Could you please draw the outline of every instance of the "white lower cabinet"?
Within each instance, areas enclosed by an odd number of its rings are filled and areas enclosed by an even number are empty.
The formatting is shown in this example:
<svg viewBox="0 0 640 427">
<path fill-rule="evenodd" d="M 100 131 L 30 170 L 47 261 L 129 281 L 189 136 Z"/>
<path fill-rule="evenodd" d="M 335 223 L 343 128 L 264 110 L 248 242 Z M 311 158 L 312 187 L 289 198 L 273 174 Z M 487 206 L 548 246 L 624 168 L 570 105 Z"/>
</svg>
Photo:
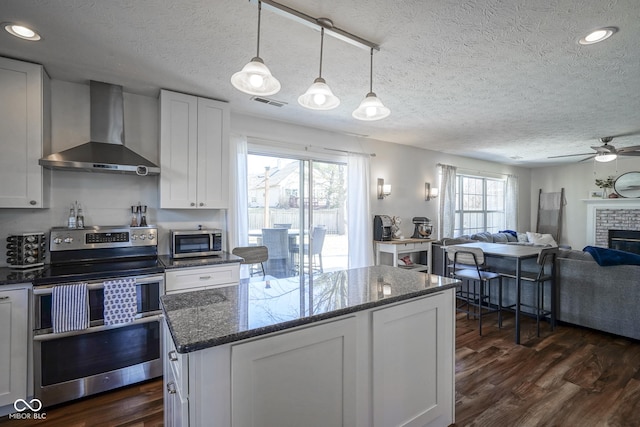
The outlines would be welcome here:
<svg viewBox="0 0 640 427">
<path fill-rule="evenodd" d="M 231 418 L 233 426 L 303 426 L 307 427 L 356 426 L 356 319 L 353 317 L 266 338 L 231 347 Z"/>
<path fill-rule="evenodd" d="M 454 320 L 453 303 L 445 300 L 445 295 L 438 295 L 431 298 L 399 305 L 373 312 L 373 367 L 372 371 L 373 411 L 373 427 L 447 425 L 453 422 L 454 394 L 454 363 L 455 354 L 453 329 L 448 327 Z"/>
<path fill-rule="evenodd" d="M 26 399 L 28 392 L 28 350 L 29 344 L 28 301 L 29 289 L 25 288 L 6 290 L 0 289 L 0 416 L 15 412 L 13 406 L 16 399 Z"/>
<path fill-rule="evenodd" d="M 240 263 L 227 263 L 213 266 L 171 269 L 165 271 L 165 289 L 167 294 L 189 291 L 208 289 L 222 286 L 237 285 L 240 280 L 239 273 Z"/>
<path fill-rule="evenodd" d="M 186 378 L 183 374 L 188 373 L 188 357 L 178 354 L 175 350 L 171 336 L 165 322 L 164 327 L 164 380 L 165 395 L 164 408 L 164 424 L 166 427 L 185 426 L 189 425 L 189 408 L 187 396 L 188 390 L 188 385 L 185 380 Z"/>
<path fill-rule="evenodd" d="M 166 400 L 166 426 L 179 425 L 197 427 L 319 426 L 369 427 L 374 426 L 447 426 L 454 423 L 454 288 L 432 295 L 362 311 L 256 338 L 179 355 L 174 363 L 179 368 L 181 380 L 176 378 L 176 369 L 165 363 L 165 380 L 176 385 L 177 391 Z"/>
</svg>

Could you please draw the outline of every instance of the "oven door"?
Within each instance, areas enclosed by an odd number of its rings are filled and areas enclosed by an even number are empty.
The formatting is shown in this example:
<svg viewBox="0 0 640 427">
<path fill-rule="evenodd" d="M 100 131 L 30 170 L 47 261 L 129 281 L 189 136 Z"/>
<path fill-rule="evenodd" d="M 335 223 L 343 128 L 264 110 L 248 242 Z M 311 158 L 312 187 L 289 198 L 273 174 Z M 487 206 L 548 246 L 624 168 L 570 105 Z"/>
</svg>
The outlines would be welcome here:
<svg viewBox="0 0 640 427">
<path fill-rule="evenodd" d="M 105 326 L 102 319 L 103 307 L 103 287 L 101 282 L 88 283 L 91 319 L 90 327 L 84 330 L 53 334 L 51 324 L 51 300 L 52 286 L 34 288 L 34 345 L 34 368 L 35 396 L 48 406 L 157 377 L 162 375 L 162 352 L 161 314 L 159 298 L 164 292 L 164 276 L 136 277 L 138 300 L 138 314 L 135 320 L 129 323 L 110 326 Z"/>
</svg>

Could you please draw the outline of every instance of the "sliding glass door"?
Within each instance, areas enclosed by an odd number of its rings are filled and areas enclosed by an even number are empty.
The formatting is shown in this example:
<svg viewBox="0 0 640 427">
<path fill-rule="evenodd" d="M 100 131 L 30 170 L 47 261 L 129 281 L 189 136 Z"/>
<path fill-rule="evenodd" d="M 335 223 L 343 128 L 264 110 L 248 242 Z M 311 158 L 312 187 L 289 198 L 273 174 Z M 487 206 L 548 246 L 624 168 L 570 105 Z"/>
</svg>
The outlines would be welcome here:
<svg viewBox="0 0 640 427">
<path fill-rule="evenodd" d="M 270 257 L 265 266 L 266 275 L 270 278 L 310 278 L 320 273 L 348 268 L 348 240 L 346 223 L 347 165 L 342 163 L 282 156 L 249 154 L 247 159 L 248 183 L 249 244 L 266 246 Z"/>
</svg>

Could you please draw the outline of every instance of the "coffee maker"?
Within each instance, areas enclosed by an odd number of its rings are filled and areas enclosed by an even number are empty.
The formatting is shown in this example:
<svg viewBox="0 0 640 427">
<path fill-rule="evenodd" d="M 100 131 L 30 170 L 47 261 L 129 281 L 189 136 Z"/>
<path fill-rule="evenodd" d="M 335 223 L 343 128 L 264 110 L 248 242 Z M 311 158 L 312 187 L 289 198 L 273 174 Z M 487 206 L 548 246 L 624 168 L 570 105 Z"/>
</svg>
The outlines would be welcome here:
<svg viewBox="0 0 640 427">
<path fill-rule="evenodd" d="M 373 236 L 375 241 L 387 241 L 392 240 L 392 229 L 391 231 L 392 222 L 391 217 L 386 215 L 375 215 L 374 218 L 373 232 Z"/>
</svg>

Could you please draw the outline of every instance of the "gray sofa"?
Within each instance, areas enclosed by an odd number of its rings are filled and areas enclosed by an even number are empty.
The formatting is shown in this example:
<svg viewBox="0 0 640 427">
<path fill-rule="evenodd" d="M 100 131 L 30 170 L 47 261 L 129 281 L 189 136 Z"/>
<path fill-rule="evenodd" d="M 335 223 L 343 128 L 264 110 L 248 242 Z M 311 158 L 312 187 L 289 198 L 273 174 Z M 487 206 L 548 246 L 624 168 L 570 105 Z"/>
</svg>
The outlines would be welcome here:
<svg viewBox="0 0 640 427">
<path fill-rule="evenodd" d="M 640 309 L 638 305 L 640 298 L 640 265 L 624 265 L 603 267 L 598 265 L 589 253 L 577 250 L 560 249 L 556 264 L 556 297 L 557 319 L 560 321 L 640 340 Z M 444 253 L 441 242 L 433 242 L 433 270 L 435 274 L 444 274 Z M 515 303 L 515 283 L 511 278 L 504 280 L 503 306 Z M 503 259 L 487 258 L 487 262 L 491 269 L 498 271 L 508 266 Z M 522 302 L 533 301 L 533 286 L 522 286 Z M 526 260 L 522 267 L 524 271 L 538 271 L 534 260 Z M 545 305 L 550 304 L 549 284 L 545 289 Z M 445 242 L 451 244 L 475 241 L 466 239 Z M 498 295 L 495 290 L 492 295 Z"/>
<path fill-rule="evenodd" d="M 557 260 L 556 270 L 558 287 L 557 299 L 558 319 L 565 322 L 587 327 L 635 339 L 640 339 L 640 310 L 638 306 L 640 299 L 640 265 L 624 265 L 603 267 L 598 265 L 589 253 L 575 250 L 561 250 Z"/>
</svg>

